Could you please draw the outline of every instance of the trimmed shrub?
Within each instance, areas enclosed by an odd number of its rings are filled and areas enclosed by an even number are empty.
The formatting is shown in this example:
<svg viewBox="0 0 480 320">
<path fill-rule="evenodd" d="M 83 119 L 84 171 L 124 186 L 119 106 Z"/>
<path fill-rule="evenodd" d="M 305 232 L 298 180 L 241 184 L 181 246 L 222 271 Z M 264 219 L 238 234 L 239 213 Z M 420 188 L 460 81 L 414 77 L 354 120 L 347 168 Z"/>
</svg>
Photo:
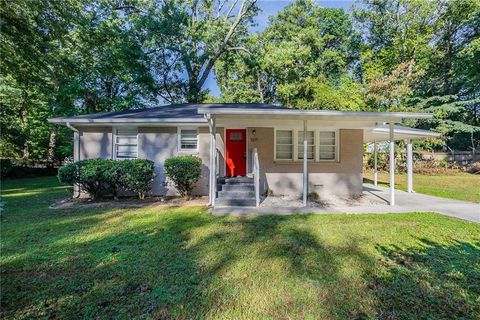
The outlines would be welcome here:
<svg viewBox="0 0 480 320">
<path fill-rule="evenodd" d="M 124 188 L 137 193 L 140 199 L 144 199 L 146 194 L 151 190 L 151 185 L 153 181 L 154 177 L 154 162 L 149 160 L 129 160 L 121 161 L 123 166 L 123 173 L 122 180 Z"/>
<path fill-rule="evenodd" d="M 65 165 L 59 168 L 58 175 L 59 180 L 63 183 L 74 185 L 75 184 L 79 185 L 80 189 L 88 193 L 92 198 L 96 199 L 106 194 L 110 194 L 116 199 L 120 190 L 125 190 L 137 192 L 143 198 L 145 194 L 150 188 L 151 182 L 153 179 L 153 162 L 148 160 L 129 160 L 117 161 L 106 159 L 88 159 Z"/>
<path fill-rule="evenodd" d="M 193 189 L 194 185 L 199 180 L 201 173 L 201 166 L 202 162 L 200 158 L 195 156 L 177 156 L 166 159 L 164 166 L 165 172 L 168 178 L 172 180 L 176 188 L 180 195 L 184 197 L 189 195 Z"/>
<path fill-rule="evenodd" d="M 91 197 L 95 199 L 100 197 L 104 194 L 112 194 L 116 199 L 120 187 L 119 180 L 119 175 L 118 168 L 113 160 L 97 159 L 88 159 L 65 165 L 59 168 L 58 177 L 62 183 L 71 184 L 78 184 L 81 190 L 87 192 Z"/>
<path fill-rule="evenodd" d="M 59 181 L 65 184 L 72 185 L 76 183 L 78 178 L 78 163 L 68 163 L 59 168 L 58 171 L 57 178 L 58 176 Z"/>
</svg>

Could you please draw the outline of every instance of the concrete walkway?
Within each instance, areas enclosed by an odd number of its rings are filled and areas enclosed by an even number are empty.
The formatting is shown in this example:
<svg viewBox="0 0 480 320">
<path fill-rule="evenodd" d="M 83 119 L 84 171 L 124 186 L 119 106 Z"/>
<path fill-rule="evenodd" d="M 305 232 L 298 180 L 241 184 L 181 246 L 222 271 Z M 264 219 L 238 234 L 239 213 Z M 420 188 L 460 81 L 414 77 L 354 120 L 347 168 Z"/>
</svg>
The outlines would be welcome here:
<svg viewBox="0 0 480 320">
<path fill-rule="evenodd" d="M 480 204 L 437 197 L 416 193 L 409 193 L 398 190 L 395 191 L 396 199 L 396 205 L 392 207 L 388 205 L 389 193 L 389 188 L 364 184 L 364 195 L 360 201 L 349 203 L 344 202 L 339 204 L 331 203 L 322 206 L 312 207 L 237 207 L 216 207 L 210 211 L 214 214 L 225 215 L 225 214 L 242 215 L 289 214 L 306 214 L 313 213 L 317 214 L 326 213 L 387 213 L 422 212 L 437 212 L 444 215 L 474 222 L 480 223 Z"/>
</svg>

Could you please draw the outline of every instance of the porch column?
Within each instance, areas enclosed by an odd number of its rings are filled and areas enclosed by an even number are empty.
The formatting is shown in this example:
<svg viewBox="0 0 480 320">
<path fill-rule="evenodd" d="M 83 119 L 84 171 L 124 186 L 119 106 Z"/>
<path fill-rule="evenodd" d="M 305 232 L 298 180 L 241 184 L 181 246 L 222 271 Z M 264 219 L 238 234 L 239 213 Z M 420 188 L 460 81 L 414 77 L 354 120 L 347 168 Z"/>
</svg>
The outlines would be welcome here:
<svg viewBox="0 0 480 320">
<path fill-rule="evenodd" d="M 216 136 L 216 130 L 215 119 L 208 117 L 209 122 L 210 140 L 210 147 L 209 180 L 209 204 L 213 206 L 215 205 L 216 181 Z"/>
<path fill-rule="evenodd" d="M 217 174 L 217 160 L 216 139 L 216 122 L 215 118 L 212 118 L 213 130 L 213 143 L 212 150 L 213 148 L 212 159 L 212 165 L 213 163 L 212 170 L 213 175 L 212 192 L 213 192 L 212 197 L 212 206 L 216 205 L 215 204 L 216 195 L 217 189 L 217 177 L 216 172 Z"/>
<path fill-rule="evenodd" d="M 395 204 L 395 189 L 394 185 L 395 179 L 395 156 L 394 149 L 395 145 L 394 134 L 394 124 L 389 122 L 389 176 L 390 198 L 389 202 L 390 206 L 394 206 Z"/>
<path fill-rule="evenodd" d="M 407 191 L 410 193 L 414 192 L 413 191 L 413 152 L 412 143 L 410 139 L 408 139 L 407 142 Z"/>
<path fill-rule="evenodd" d="M 308 169 L 307 148 L 308 144 L 307 139 L 307 122 L 305 119 L 303 122 L 304 129 L 303 127 L 303 206 L 307 206 L 308 188 Z"/>
<path fill-rule="evenodd" d="M 377 186 L 378 182 L 378 172 L 377 168 L 378 148 L 376 140 L 374 143 L 374 185 Z"/>
</svg>

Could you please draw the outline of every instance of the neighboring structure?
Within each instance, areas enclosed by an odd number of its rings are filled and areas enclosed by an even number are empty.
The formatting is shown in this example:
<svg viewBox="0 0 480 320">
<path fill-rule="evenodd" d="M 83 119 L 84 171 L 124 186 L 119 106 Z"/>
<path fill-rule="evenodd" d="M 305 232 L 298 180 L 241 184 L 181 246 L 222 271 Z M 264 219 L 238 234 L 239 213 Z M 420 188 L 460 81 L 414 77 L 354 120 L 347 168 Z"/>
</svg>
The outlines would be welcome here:
<svg viewBox="0 0 480 320">
<path fill-rule="evenodd" d="M 213 206 L 218 195 L 227 197 L 232 191 L 232 201 L 224 201 L 223 204 L 259 204 L 259 195 L 269 191 L 276 195 L 302 195 L 305 205 L 309 193 L 315 192 L 321 197 L 330 195 L 357 196 L 362 194 L 363 143 L 389 140 L 392 156 L 394 140 L 432 137 L 439 135 L 429 131 L 393 126 L 403 119 L 425 119 L 433 116 L 423 113 L 400 113 L 300 110 L 265 104 L 178 104 L 145 109 L 50 119 L 51 123 L 64 124 L 75 132 L 74 160 L 93 158 L 123 159 L 130 158 L 145 158 L 155 161 L 157 176 L 153 185 L 152 194 L 175 194 L 175 190 L 167 184 L 163 171 L 163 162 L 169 157 L 182 154 L 198 155 L 203 161 L 202 177 L 196 190 L 197 194 L 208 194 Z M 252 202 L 233 201 L 243 197 L 252 197 Z M 218 180 L 227 185 L 218 193 L 217 184 Z M 393 190 L 394 161 L 391 161 L 391 181 Z M 220 177 L 232 177 L 247 176 L 252 178 L 225 179 Z M 409 143 L 410 164 L 408 169 L 411 174 L 411 144 Z M 394 204 L 394 193 L 391 192 L 390 204 Z"/>
<path fill-rule="evenodd" d="M 461 166 L 466 166 L 469 164 L 476 162 L 480 160 L 480 151 L 475 149 L 475 153 L 472 151 L 450 150 L 450 152 L 440 152 L 420 151 L 419 153 L 422 159 L 427 160 L 444 161 Z"/>
</svg>

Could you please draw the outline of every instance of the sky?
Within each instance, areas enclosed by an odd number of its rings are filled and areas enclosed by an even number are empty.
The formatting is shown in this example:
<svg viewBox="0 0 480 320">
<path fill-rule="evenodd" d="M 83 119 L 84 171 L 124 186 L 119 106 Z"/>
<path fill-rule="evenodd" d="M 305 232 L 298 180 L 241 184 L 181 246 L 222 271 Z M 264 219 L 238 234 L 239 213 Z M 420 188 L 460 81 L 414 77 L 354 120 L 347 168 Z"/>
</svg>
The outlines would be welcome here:
<svg viewBox="0 0 480 320">
<path fill-rule="evenodd" d="M 282 10 L 286 5 L 293 1 L 285 0 L 260 0 L 256 3 L 261 10 L 255 18 L 257 25 L 253 29 L 253 31 L 260 31 L 264 30 L 268 23 L 269 16 L 275 15 L 277 12 Z M 315 0 L 316 3 L 323 7 L 334 8 L 342 8 L 347 11 L 349 11 L 351 6 L 355 3 L 355 0 Z M 220 91 L 217 85 L 213 72 L 212 71 L 206 81 L 205 87 L 209 89 L 211 94 L 217 97 L 220 96 Z"/>
</svg>

